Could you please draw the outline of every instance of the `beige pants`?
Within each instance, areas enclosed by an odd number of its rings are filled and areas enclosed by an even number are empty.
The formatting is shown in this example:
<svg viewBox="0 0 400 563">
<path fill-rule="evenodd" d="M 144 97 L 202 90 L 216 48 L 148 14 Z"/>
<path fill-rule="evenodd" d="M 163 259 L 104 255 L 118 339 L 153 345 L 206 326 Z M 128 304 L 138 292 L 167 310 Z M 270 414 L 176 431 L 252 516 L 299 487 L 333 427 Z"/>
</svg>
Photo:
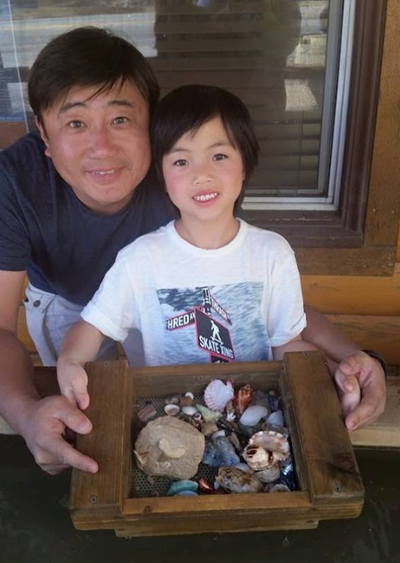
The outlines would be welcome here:
<svg viewBox="0 0 400 563">
<path fill-rule="evenodd" d="M 55 366 L 65 334 L 71 326 L 80 320 L 80 313 L 84 307 L 72 303 L 61 297 L 38 289 L 29 284 L 26 290 L 26 297 L 25 304 L 27 324 L 30 335 L 35 344 L 38 353 L 44 366 Z M 105 338 L 97 359 L 117 359 L 119 354 L 116 343 L 109 338 Z"/>
</svg>

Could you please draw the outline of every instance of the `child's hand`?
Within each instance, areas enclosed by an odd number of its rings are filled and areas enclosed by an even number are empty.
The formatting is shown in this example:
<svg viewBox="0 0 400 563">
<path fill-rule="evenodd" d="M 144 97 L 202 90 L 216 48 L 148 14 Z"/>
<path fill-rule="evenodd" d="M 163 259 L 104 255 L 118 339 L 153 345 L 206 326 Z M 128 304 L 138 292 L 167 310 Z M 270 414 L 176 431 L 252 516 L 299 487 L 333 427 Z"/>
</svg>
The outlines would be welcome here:
<svg viewBox="0 0 400 563">
<path fill-rule="evenodd" d="M 64 396 L 74 405 L 83 410 L 84 410 L 88 407 L 90 400 L 87 390 L 88 377 L 83 367 L 77 363 L 69 362 L 58 362 L 57 369 L 57 375 L 61 393 Z"/>
<path fill-rule="evenodd" d="M 354 411 L 361 401 L 361 389 L 358 378 L 354 375 L 344 375 L 340 369 L 337 369 L 334 376 L 342 408 L 343 414 L 345 418 L 350 412 Z"/>
</svg>

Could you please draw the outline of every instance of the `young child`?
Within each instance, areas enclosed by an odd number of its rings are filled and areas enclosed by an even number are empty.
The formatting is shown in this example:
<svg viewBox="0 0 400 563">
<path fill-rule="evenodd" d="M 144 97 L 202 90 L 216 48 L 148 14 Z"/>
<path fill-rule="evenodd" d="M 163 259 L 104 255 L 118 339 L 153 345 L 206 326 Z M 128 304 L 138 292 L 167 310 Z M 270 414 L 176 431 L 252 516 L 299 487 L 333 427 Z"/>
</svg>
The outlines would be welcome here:
<svg viewBox="0 0 400 563">
<path fill-rule="evenodd" d="M 136 356 L 128 358 L 131 365 L 158 365 L 281 359 L 285 351 L 315 349 L 301 339 L 301 333 L 306 324 L 299 274 L 293 251 L 281 235 L 251 226 L 235 215 L 245 187 L 257 163 L 259 149 L 248 110 L 236 96 L 223 89 L 212 86 L 191 85 L 178 88 L 163 98 L 155 112 L 151 134 L 154 162 L 164 181 L 167 193 L 179 212 L 179 218 L 154 232 L 143 236 L 120 251 L 113 267 L 109 270 L 97 292 L 82 313 L 82 320 L 67 334 L 58 363 L 58 378 L 62 393 L 82 409 L 88 406 L 87 377 L 83 367 L 86 361 L 94 360 L 105 335 L 122 342 L 129 336 L 135 340 Z"/>
</svg>

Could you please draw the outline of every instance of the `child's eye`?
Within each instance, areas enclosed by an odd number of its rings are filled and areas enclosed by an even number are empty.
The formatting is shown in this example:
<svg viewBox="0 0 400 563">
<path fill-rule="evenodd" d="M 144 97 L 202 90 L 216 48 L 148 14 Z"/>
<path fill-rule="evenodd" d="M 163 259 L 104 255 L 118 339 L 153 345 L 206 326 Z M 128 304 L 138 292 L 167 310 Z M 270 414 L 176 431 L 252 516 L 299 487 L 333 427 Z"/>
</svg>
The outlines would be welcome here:
<svg viewBox="0 0 400 563">
<path fill-rule="evenodd" d="M 179 159 L 176 161 L 174 161 L 173 165 L 176 166 L 180 167 L 185 166 L 189 163 L 188 162 L 186 159 Z"/>
<path fill-rule="evenodd" d="M 213 156 L 213 160 L 218 161 L 219 161 L 223 160 L 227 158 L 227 155 L 220 153 L 217 154 Z"/>
</svg>

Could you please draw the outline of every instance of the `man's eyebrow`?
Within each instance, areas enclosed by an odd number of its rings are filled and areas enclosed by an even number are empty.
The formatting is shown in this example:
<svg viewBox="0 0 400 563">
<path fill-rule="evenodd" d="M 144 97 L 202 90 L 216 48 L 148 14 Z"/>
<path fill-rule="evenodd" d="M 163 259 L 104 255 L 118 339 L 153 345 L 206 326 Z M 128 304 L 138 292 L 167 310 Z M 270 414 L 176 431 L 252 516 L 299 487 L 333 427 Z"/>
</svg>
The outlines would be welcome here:
<svg viewBox="0 0 400 563">
<path fill-rule="evenodd" d="M 64 113 L 72 109 L 78 108 L 80 107 L 84 108 L 87 104 L 87 100 L 83 101 L 75 101 L 65 102 L 60 109 L 60 113 Z M 126 99 L 117 99 L 119 98 L 108 101 L 104 106 L 114 106 L 134 108 L 135 104 L 130 101 Z"/>
</svg>

